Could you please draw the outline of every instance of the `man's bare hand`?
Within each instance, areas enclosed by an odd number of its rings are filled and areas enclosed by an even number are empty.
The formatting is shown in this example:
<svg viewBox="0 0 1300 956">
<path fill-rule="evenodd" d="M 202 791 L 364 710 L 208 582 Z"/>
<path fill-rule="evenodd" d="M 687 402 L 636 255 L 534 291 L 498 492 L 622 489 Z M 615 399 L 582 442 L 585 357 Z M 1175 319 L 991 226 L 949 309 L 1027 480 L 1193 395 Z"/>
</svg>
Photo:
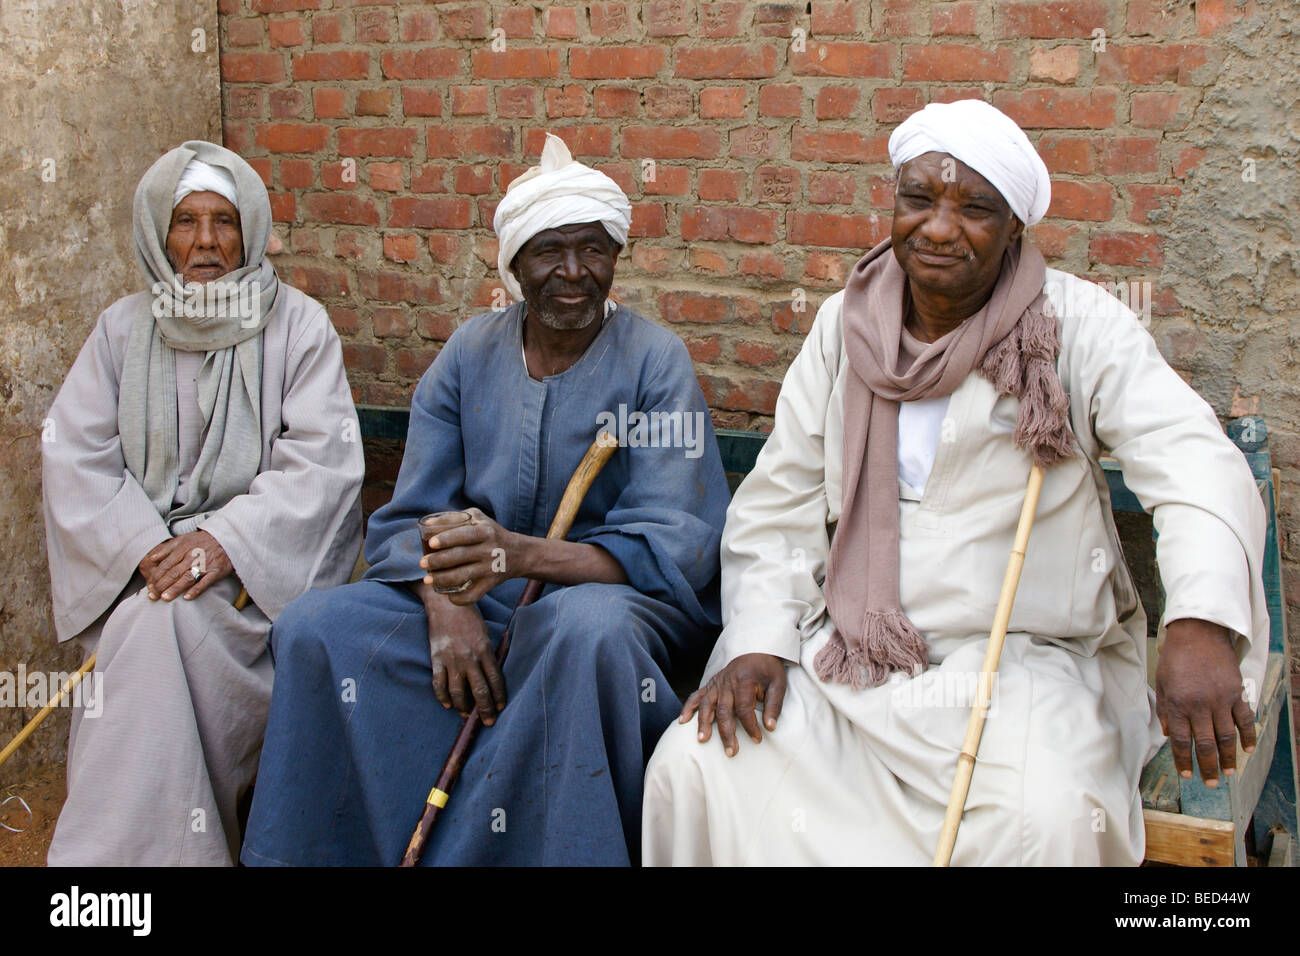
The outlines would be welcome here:
<svg viewBox="0 0 1300 956">
<path fill-rule="evenodd" d="M 158 572 L 158 558 L 165 557 L 170 554 L 174 538 L 165 538 L 151 549 L 139 563 L 138 570 L 145 579 L 147 585 L 151 587 Z"/>
<path fill-rule="evenodd" d="M 435 696 L 445 708 L 454 708 L 463 718 L 476 708 L 484 725 L 491 726 L 506 703 L 505 680 L 497 664 L 485 622 L 476 606 L 456 607 L 445 600 L 452 596 L 434 593 L 432 587 L 422 582 L 414 582 L 413 586 L 424 602 L 428 623 L 428 635 L 433 675 L 432 683 Z"/>
<path fill-rule="evenodd" d="M 477 508 L 469 508 L 474 523 L 439 532 L 434 538 L 434 552 L 421 558 L 420 565 L 426 572 L 424 583 L 439 588 L 456 588 L 468 581 L 471 585 L 463 591 L 444 594 L 450 602 L 459 606 L 472 605 L 504 581 L 515 576 L 520 563 L 517 558 L 518 535 L 508 531 Z"/>
<path fill-rule="evenodd" d="M 687 699 L 679 717 L 679 723 L 686 723 L 698 708 L 698 739 L 703 742 L 709 741 L 715 719 L 727 756 L 734 756 L 738 750 L 736 731 L 737 720 L 756 744 L 761 742 L 762 736 L 756 712 L 757 701 L 763 701 L 764 725 L 769 732 L 775 729 L 787 687 L 786 664 L 781 658 L 766 654 L 746 654 L 736 658 Z"/>
<path fill-rule="evenodd" d="M 233 566 L 220 544 L 207 531 L 197 530 L 162 542 L 151 550 L 139 564 L 139 570 L 147 581 L 149 599 L 170 601 L 179 596 L 192 601 L 209 587 L 233 573 Z"/>
<path fill-rule="evenodd" d="M 1169 737 L 1175 766 L 1183 778 L 1191 778 L 1193 748 L 1206 786 L 1217 787 L 1220 770 L 1229 776 L 1234 774 L 1238 733 L 1245 752 L 1254 752 L 1256 737 L 1252 708 L 1243 698 L 1243 683 L 1229 631 L 1220 625 L 1187 617 L 1167 624 L 1165 642 L 1159 654 L 1156 677 L 1157 715 L 1165 734 Z"/>
</svg>

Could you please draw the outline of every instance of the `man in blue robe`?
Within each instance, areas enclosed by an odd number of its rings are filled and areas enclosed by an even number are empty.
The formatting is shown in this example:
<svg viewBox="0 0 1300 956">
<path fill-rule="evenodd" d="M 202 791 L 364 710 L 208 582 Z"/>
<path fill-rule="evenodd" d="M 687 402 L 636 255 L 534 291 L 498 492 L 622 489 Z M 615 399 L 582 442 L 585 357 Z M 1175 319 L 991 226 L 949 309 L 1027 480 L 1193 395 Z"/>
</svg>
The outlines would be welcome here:
<svg viewBox="0 0 1300 956">
<path fill-rule="evenodd" d="M 392 501 L 370 518 L 365 554 L 370 567 L 358 583 L 306 594 L 286 608 L 269 635 L 276 673 L 268 726 L 242 860 L 248 865 L 394 865 L 400 860 L 464 715 L 477 708 L 485 724 L 423 856 L 424 865 L 563 864 L 619 865 L 638 862 L 643 770 L 656 741 L 681 708 L 667 678 L 674 663 L 705 653 L 718 630 L 718 546 L 729 495 L 707 409 L 685 346 L 674 334 L 607 300 L 617 255 L 626 241 L 631 206 L 613 180 L 572 160 L 560 139 L 548 136 L 541 163 L 512 183 L 495 216 L 502 279 L 519 304 L 470 319 L 449 340 L 414 391 L 406 449 Z M 612 430 L 623 443 L 591 486 L 566 541 L 544 540 L 570 477 L 600 428 Z M 476 523 L 438 534 L 434 553 L 422 559 L 417 519 L 442 510 L 470 510 Z M 510 656 L 498 673 L 493 650 L 529 577 L 546 582 L 542 597 L 515 615 Z"/>
</svg>

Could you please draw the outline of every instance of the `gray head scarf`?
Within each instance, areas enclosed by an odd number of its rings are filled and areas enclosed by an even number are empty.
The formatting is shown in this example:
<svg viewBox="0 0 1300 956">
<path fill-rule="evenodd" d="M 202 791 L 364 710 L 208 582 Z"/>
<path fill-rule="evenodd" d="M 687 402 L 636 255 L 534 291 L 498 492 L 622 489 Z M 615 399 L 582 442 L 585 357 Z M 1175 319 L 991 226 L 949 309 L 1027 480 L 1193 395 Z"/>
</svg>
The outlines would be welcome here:
<svg viewBox="0 0 1300 956">
<path fill-rule="evenodd" d="M 271 213 L 268 194 L 259 175 L 238 154 L 206 141 L 189 141 L 161 156 L 142 177 L 133 201 L 135 258 L 151 284 L 151 294 L 134 323 L 128 339 L 119 394 L 118 422 L 125 463 L 176 536 L 195 529 L 208 515 L 247 490 L 260 467 L 262 439 L 260 394 L 263 330 L 276 305 L 280 283 L 265 255 L 271 232 Z M 177 185 L 191 159 L 227 170 L 236 183 L 243 247 L 242 266 L 213 283 L 183 286 L 167 256 L 166 243 Z M 202 444 L 189 481 L 190 493 L 184 506 L 173 505 L 180 470 L 175 350 L 205 352 L 196 395 L 203 418 Z"/>
</svg>

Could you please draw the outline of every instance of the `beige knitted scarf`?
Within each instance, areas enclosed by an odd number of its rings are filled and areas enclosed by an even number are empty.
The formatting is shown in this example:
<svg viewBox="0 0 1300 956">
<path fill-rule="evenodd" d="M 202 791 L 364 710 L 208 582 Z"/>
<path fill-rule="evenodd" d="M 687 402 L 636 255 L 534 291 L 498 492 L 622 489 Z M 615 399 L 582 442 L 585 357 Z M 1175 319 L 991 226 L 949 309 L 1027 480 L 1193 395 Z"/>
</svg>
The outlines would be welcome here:
<svg viewBox="0 0 1300 956">
<path fill-rule="evenodd" d="M 987 305 L 934 343 L 922 343 L 903 329 L 910 298 L 906 276 L 886 239 L 858 262 L 848 280 L 842 306 L 843 337 L 850 368 L 845 390 L 843 503 L 828 562 L 825 595 L 835 632 L 813 661 L 818 677 L 858 688 L 878 686 L 896 669 L 919 675 L 928 665 L 928 644 L 901 608 L 899 594 L 899 527 L 897 442 L 899 403 L 950 395 L 975 368 L 1001 392 L 1021 401 L 1013 441 L 1045 467 L 1074 454 L 1074 439 L 1068 423 L 1068 402 L 1054 366 L 1060 347 L 1059 328 L 1043 293 L 1046 266 L 1040 253 L 1024 239 L 1014 243 L 1005 253 L 999 278 Z"/>
</svg>

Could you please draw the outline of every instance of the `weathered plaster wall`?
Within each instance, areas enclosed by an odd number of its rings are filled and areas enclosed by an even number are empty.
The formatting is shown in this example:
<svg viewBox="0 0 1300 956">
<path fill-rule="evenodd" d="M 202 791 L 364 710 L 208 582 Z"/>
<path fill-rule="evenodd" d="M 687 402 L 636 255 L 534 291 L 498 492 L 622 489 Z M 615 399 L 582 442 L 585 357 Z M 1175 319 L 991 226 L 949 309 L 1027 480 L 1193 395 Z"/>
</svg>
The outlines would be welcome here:
<svg viewBox="0 0 1300 956">
<path fill-rule="evenodd" d="M 1297 244 L 1297 213 L 1300 203 L 1300 5 L 1290 2 L 1260 5 L 1265 15 L 1247 16 L 1214 35 L 1223 58 L 1217 76 L 1196 105 L 1182 143 L 1195 167 L 1181 184 L 1182 195 L 1169 205 L 1158 230 L 1165 236 L 1165 261 L 1155 287 L 1176 290 L 1181 314 L 1159 318 L 1151 327 L 1164 353 L 1221 415 L 1260 414 L 1270 427 L 1270 447 L 1281 476 L 1279 522 L 1289 614 L 1293 675 L 1300 671 L 1300 379 L 1296 346 L 1300 345 L 1300 248 Z"/>
<path fill-rule="evenodd" d="M 40 467 L 41 424 L 47 408 L 103 307 L 141 285 L 131 246 L 131 198 L 140 175 L 159 154 L 187 139 L 221 140 L 216 4 L 202 0 L 73 0 L 4 0 L 0 9 L 0 315 L 0 671 L 74 669 L 77 653 L 54 648 L 41 508 Z M 68 716 L 59 711 L 0 772 L 0 785 L 18 778 L 35 763 L 63 755 Z M 35 711 L 0 706 L 0 741 L 6 742 Z"/>
</svg>

